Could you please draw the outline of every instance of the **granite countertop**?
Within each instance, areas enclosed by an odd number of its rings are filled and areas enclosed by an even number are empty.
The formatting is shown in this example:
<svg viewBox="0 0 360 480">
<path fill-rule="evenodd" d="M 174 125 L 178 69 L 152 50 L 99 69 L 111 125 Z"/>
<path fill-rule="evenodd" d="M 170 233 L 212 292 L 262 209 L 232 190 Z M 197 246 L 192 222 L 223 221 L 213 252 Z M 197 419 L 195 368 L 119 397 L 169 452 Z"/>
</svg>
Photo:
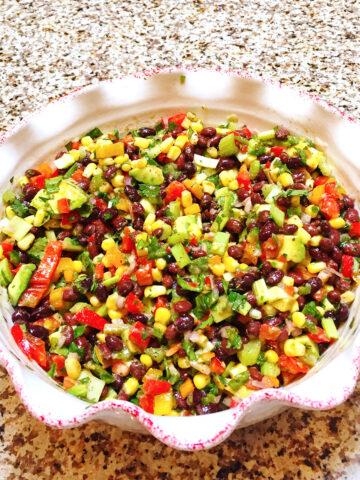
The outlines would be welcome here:
<svg viewBox="0 0 360 480">
<path fill-rule="evenodd" d="M 0 0 L 0 15 L 3 20 L 0 36 L 0 130 L 6 130 L 25 115 L 48 101 L 83 85 L 152 67 L 177 65 L 219 67 L 244 70 L 273 78 L 320 96 L 360 120 L 359 57 L 359 4 L 354 0 L 297 0 L 257 0 L 250 2 L 211 0 L 204 1 L 138 0 L 129 3 L 106 0 L 81 1 Z M 116 428 L 96 423 L 65 431 L 48 428 L 31 417 L 20 402 L 4 370 L 0 368 L 0 479 L 34 479 L 61 478 L 66 474 L 74 479 L 153 479 L 170 480 L 187 477 L 194 479 L 351 479 L 360 477 L 355 473 L 360 459 L 360 389 L 343 405 L 329 412 L 312 412 L 290 410 L 259 425 L 238 431 L 221 445 L 207 452 L 187 453 L 175 451 L 149 437 L 122 432 Z"/>
</svg>

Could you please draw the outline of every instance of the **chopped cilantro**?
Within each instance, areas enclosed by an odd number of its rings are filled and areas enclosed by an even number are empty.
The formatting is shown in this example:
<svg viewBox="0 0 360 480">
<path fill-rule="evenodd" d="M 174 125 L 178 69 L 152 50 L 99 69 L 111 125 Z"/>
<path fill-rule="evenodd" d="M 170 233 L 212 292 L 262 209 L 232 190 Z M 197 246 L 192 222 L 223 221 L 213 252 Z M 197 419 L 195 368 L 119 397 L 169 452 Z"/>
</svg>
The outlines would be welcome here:
<svg viewBox="0 0 360 480">
<path fill-rule="evenodd" d="M 59 191 L 59 187 L 60 183 L 63 178 L 62 176 L 56 176 L 58 177 L 50 178 L 45 180 L 45 188 L 48 194 L 49 193 L 50 194 L 55 193 Z"/>
<path fill-rule="evenodd" d="M 152 186 L 144 184 L 140 184 L 139 187 L 139 192 L 141 196 L 151 198 L 155 198 L 159 196 L 160 192 L 160 187 L 158 186 Z"/>
<path fill-rule="evenodd" d="M 179 126 L 174 122 L 170 121 L 168 125 L 167 131 L 168 130 L 170 132 L 171 132 L 177 128 Z"/>
<path fill-rule="evenodd" d="M 11 208 L 14 212 L 17 215 L 21 217 L 25 217 L 28 213 L 29 212 L 29 208 L 23 203 L 18 199 L 16 198 L 12 204 L 11 203 Z"/>
</svg>

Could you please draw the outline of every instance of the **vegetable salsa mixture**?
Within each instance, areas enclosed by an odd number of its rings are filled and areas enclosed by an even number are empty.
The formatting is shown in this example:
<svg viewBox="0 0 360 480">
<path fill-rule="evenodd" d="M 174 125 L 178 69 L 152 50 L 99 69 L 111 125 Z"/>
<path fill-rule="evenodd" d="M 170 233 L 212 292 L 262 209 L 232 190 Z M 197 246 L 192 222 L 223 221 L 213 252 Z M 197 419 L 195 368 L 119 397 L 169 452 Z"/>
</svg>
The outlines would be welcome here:
<svg viewBox="0 0 360 480">
<path fill-rule="evenodd" d="M 129 401 L 154 414 L 178 416 L 213 413 L 234 406 L 257 390 L 284 386 L 308 373 L 328 346 L 338 339 L 338 326 L 347 320 L 358 275 L 360 252 L 360 217 L 353 201 L 332 175 L 324 154 L 310 140 L 294 136 L 280 126 L 260 133 L 238 123 L 235 115 L 229 116 L 226 125 L 206 126 L 191 112 L 167 118 L 152 127 L 143 127 L 121 136 L 117 130 L 105 134 L 97 128 L 70 142 L 56 155 L 53 166 L 46 164 L 26 171 L 15 187 L 3 193 L 7 216 L 1 221 L 0 280 L 14 308 L 12 337 L 27 357 L 36 361 L 66 391 L 91 403 L 114 398 Z"/>
</svg>

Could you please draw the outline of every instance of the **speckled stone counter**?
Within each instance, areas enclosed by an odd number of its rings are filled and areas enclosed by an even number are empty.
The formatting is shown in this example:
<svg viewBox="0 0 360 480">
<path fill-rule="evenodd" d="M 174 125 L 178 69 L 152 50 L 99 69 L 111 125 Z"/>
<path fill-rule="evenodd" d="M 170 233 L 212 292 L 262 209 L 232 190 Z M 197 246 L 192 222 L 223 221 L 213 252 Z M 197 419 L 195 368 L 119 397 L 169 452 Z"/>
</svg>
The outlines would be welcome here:
<svg viewBox="0 0 360 480">
<path fill-rule="evenodd" d="M 0 17 L 3 21 L 0 31 L 0 130 L 5 130 L 28 113 L 52 99 L 83 85 L 152 67 L 178 65 L 220 67 L 227 69 L 243 69 L 293 85 L 320 96 L 359 119 L 360 115 L 359 65 L 360 61 L 359 3 L 355 0 L 302 0 L 208 1 L 136 0 L 130 3 L 118 1 L 24 0 L 0 0 Z M 4 370 L 0 368 L 0 479 L 58 479 L 66 475 L 74 479 L 151 479 L 172 480 L 180 478 L 205 479 L 350 479 L 360 478 L 360 450 L 358 446 L 360 435 L 360 389 L 343 405 L 329 412 L 309 412 L 290 410 L 259 425 L 236 432 L 223 444 L 207 452 L 187 453 L 174 451 L 149 437 L 122 432 L 117 428 L 95 423 L 72 430 L 61 431 L 48 428 L 31 417 L 20 402 Z"/>
</svg>

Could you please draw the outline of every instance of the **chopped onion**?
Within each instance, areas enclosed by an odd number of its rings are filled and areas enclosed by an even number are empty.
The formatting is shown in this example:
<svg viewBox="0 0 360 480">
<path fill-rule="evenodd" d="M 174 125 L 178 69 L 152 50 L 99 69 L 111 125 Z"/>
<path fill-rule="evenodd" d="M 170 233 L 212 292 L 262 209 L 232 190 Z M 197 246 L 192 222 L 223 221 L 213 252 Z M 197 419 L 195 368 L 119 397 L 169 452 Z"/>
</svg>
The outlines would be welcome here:
<svg viewBox="0 0 360 480">
<path fill-rule="evenodd" d="M 308 214 L 303 213 L 301 217 L 301 222 L 302 220 L 303 224 L 306 224 L 311 222 L 311 218 L 313 218 Z"/>
<path fill-rule="evenodd" d="M 211 371 L 210 372 L 210 368 L 208 365 L 202 364 L 198 362 L 192 361 L 190 361 L 190 365 L 197 370 L 206 375 L 209 375 Z"/>
<path fill-rule="evenodd" d="M 116 306 L 117 304 L 118 309 L 122 309 L 124 306 L 124 305 L 126 298 L 121 296 L 119 296 L 116 301 Z"/>
<path fill-rule="evenodd" d="M 133 254 L 131 254 L 128 258 L 129 265 L 125 273 L 126 274 L 130 276 L 136 267 L 136 256 Z"/>
<path fill-rule="evenodd" d="M 198 332 L 188 331 L 187 331 L 184 336 L 185 339 L 193 343 L 195 343 L 201 340 L 201 337 L 199 333 Z"/>
<path fill-rule="evenodd" d="M 251 197 L 247 197 L 244 202 L 244 210 L 246 214 L 249 214 L 251 211 L 253 206 L 252 205 Z"/>
</svg>

